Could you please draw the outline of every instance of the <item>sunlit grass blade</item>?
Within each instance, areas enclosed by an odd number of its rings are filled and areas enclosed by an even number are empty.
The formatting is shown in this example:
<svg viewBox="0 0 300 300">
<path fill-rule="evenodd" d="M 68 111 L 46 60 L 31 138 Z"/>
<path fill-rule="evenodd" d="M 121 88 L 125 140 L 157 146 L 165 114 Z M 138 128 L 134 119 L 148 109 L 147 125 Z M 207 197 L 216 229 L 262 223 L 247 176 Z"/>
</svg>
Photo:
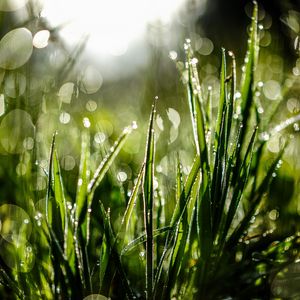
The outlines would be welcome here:
<svg viewBox="0 0 300 300">
<path fill-rule="evenodd" d="M 59 207 L 60 216 L 62 228 L 63 236 L 64 251 L 64 255 L 67 256 L 68 252 L 68 218 L 67 211 L 66 202 L 62 180 L 60 168 L 56 150 L 55 152 L 54 150 L 53 161 L 53 185 L 55 201 Z"/>
<path fill-rule="evenodd" d="M 191 117 L 192 129 L 193 131 L 194 141 L 196 149 L 196 152 L 199 156 L 200 152 L 199 143 L 198 139 L 197 130 L 197 126 L 195 116 L 195 100 L 193 88 L 193 77 L 191 65 L 191 61 L 192 57 L 191 58 L 192 53 L 191 44 L 190 46 L 190 41 L 186 41 L 185 46 L 184 44 L 186 56 L 186 68 L 188 73 L 187 92 L 188 103 Z"/>
<path fill-rule="evenodd" d="M 134 186 L 129 200 L 124 214 L 122 219 L 121 224 L 120 230 L 117 236 L 121 235 L 121 238 L 124 238 L 125 234 L 126 234 L 127 230 L 134 207 L 136 203 L 139 191 L 142 181 L 144 173 L 144 169 L 145 165 L 143 164 L 138 176 L 136 182 Z"/>
<path fill-rule="evenodd" d="M 145 233 L 133 240 L 124 247 L 121 252 L 121 256 L 128 254 L 128 253 L 134 249 L 139 245 L 142 244 L 147 241 L 147 237 Z M 164 227 L 153 230 L 153 238 L 157 237 L 163 234 L 172 230 L 173 229 L 169 226 L 165 226 L 167 227 Z"/>
<path fill-rule="evenodd" d="M 154 251 L 153 228 L 153 212 L 154 192 L 153 188 L 154 182 L 154 161 L 155 155 L 154 132 L 154 124 L 156 109 L 156 99 L 153 105 L 149 122 L 147 140 L 145 155 L 145 170 L 143 180 L 143 190 L 144 212 L 144 221 L 147 239 L 146 240 L 146 299 L 152 299 L 153 290 L 154 270 L 154 256 L 153 258 Z"/>
<path fill-rule="evenodd" d="M 114 161 L 116 157 L 122 148 L 132 130 L 136 128 L 136 127 L 135 123 L 130 126 L 126 127 L 123 131 L 123 132 L 114 144 L 110 151 L 102 161 L 96 170 L 94 175 L 88 185 L 88 192 L 89 194 L 93 194 L 95 190 L 98 186 L 106 173 Z"/>
<path fill-rule="evenodd" d="M 75 202 L 76 204 L 75 217 L 78 224 L 82 223 L 82 222 L 84 218 L 85 217 L 80 214 L 84 211 L 84 206 L 87 206 L 87 196 L 89 177 L 90 173 L 89 166 L 90 153 L 89 138 L 89 134 L 86 132 L 82 132 L 81 154 L 79 170 L 77 186 L 76 198 Z"/>
<path fill-rule="evenodd" d="M 51 206 L 52 208 L 52 202 L 51 204 L 50 200 L 52 189 L 52 169 L 53 161 L 54 149 L 55 145 L 56 131 L 53 135 L 51 145 L 49 157 L 48 168 L 48 178 L 46 196 L 46 205 L 45 209 L 46 213 L 46 220 L 51 226 L 52 222 L 52 211 Z"/>
</svg>

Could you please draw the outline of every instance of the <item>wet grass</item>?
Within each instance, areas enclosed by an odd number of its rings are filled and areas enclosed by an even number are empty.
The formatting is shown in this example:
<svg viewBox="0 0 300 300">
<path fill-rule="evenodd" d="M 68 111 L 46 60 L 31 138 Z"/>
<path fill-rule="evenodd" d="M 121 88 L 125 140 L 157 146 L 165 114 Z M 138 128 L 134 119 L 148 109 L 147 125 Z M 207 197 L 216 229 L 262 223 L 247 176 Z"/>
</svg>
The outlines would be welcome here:
<svg viewBox="0 0 300 300">
<path fill-rule="evenodd" d="M 300 116 L 296 116 L 267 131 L 262 127 L 254 94 L 259 80 L 256 76 L 259 51 L 257 25 L 257 5 L 254 5 L 253 15 L 247 51 L 241 81 L 237 85 L 236 64 L 234 54 L 222 49 L 221 56 L 219 100 L 216 113 L 211 110 L 211 90 L 207 94 L 199 79 L 197 62 L 189 40 L 185 43 L 186 100 L 190 113 L 193 141 L 189 146 L 195 154 L 190 169 L 183 165 L 178 154 L 175 172 L 167 175 L 175 181 L 174 189 L 173 210 L 166 212 L 161 193 L 163 189 L 156 177 L 156 156 L 155 123 L 158 100 L 154 99 L 145 140 L 145 153 L 128 199 L 122 203 L 117 214 L 113 212 L 110 203 L 103 200 L 108 192 L 115 188 L 107 178 L 108 172 L 132 131 L 137 130 L 135 122 L 126 128 L 97 167 L 92 171 L 91 140 L 88 128 L 81 132 L 81 153 L 79 170 L 77 176 L 77 185 L 73 187 L 74 198 L 67 194 L 57 148 L 57 133 L 53 135 L 46 172 L 47 184 L 45 199 L 41 207 L 35 208 L 29 204 L 24 205 L 31 221 L 30 234 L 18 229 L 12 236 L 3 238 L 3 232 L 13 224 L 13 218 L 2 225 L 2 253 L 0 261 L 0 277 L 3 295 L 13 294 L 13 298 L 30 299 L 102 299 L 100 295 L 114 299 L 221 299 L 228 298 L 245 299 L 250 296 L 261 298 L 281 294 L 276 288 L 281 285 L 274 278 L 278 271 L 298 258 L 299 236 L 277 236 L 261 234 L 257 236 L 251 236 L 250 230 L 262 204 L 268 200 L 267 194 L 270 184 L 280 165 L 288 140 L 282 142 L 280 151 L 273 157 L 266 170 L 262 170 L 267 139 L 263 138 L 292 125 Z M 122 193 L 118 189 L 115 194 L 122 199 Z M 3 221 L 7 211 L 2 208 Z M 183 173 L 184 168 L 189 170 L 188 174 Z M 242 97 L 236 97 L 239 90 Z"/>
</svg>

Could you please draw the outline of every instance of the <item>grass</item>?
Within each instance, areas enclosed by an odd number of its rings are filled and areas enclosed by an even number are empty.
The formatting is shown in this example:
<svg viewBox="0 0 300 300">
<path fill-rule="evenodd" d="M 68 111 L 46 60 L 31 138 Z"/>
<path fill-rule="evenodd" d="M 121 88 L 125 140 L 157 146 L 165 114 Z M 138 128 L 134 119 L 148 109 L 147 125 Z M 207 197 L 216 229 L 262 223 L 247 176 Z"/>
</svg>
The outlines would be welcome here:
<svg viewBox="0 0 300 300">
<path fill-rule="evenodd" d="M 81 132 L 81 154 L 76 186 L 72 186 L 74 198 L 67 194 L 57 148 L 57 133 L 53 135 L 46 172 L 47 184 L 44 203 L 39 207 L 29 200 L 21 206 L 1 206 L 0 210 L 2 222 L 1 235 L 0 281 L 2 286 L 1 293 L 13 298 L 28 299 L 105 299 L 109 297 L 113 299 L 212 299 L 259 297 L 280 296 L 276 274 L 285 267 L 298 259 L 299 235 L 283 236 L 260 234 L 252 236 L 250 230 L 259 214 L 259 210 L 268 199 L 267 192 L 280 164 L 289 139 L 282 143 L 280 151 L 273 157 L 265 171 L 264 164 L 267 140 L 259 137 L 286 129 L 299 119 L 299 114 L 266 131 L 262 126 L 257 103 L 254 96 L 259 81 L 257 77 L 258 53 L 257 5 L 255 3 L 243 74 L 239 84 L 237 79 L 235 58 L 233 52 L 221 51 L 220 88 L 217 112 L 212 110 L 210 89 L 206 94 L 198 75 L 197 61 L 189 40 L 185 44 L 186 97 L 190 113 L 193 142 L 187 146 L 193 149 L 194 159 L 187 175 L 182 171 L 184 167 L 178 154 L 175 174 L 167 174 L 175 180 L 174 197 L 170 206 L 164 205 L 161 192 L 165 187 L 156 184 L 156 148 L 155 129 L 156 111 L 160 100 L 154 99 L 149 121 L 144 158 L 129 197 L 123 202 L 118 214 L 113 213 L 113 205 L 104 200 L 106 192 L 114 188 L 107 175 L 115 160 L 133 130 L 137 130 L 135 122 L 126 128 L 97 167 L 92 169 L 91 140 L 88 128 Z M 19 218 L 22 222 L 24 213 L 29 217 L 30 229 L 24 225 L 15 227 Z M 123 199 L 120 189 L 115 192 L 117 197 Z M 237 91 L 241 91 L 241 97 L 237 98 Z M 28 181 L 33 180 L 29 172 Z M 166 211 L 167 207 L 172 207 L 172 211 Z"/>
</svg>

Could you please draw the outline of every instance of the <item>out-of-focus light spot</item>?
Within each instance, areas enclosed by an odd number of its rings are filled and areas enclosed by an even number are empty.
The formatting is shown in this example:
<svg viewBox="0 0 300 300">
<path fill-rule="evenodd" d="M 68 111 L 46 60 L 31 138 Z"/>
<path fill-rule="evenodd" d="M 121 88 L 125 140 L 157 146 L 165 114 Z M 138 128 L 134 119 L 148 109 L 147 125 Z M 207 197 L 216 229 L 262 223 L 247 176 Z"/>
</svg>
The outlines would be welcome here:
<svg viewBox="0 0 300 300">
<path fill-rule="evenodd" d="M 178 128 L 174 127 L 171 127 L 170 131 L 170 135 L 169 144 L 173 143 L 177 138 L 178 136 Z"/>
<path fill-rule="evenodd" d="M 2 93 L 0 96 L 0 116 L 2 116 L 5 112 L 5 101 L 4 96 Z"/>
<path fill-rule="evenodd" d="M 103 82 L 103 80 L 101 75 L 98 70 L 91 66 L 88 66 L 83 72 L 80 78 L 80 87 L 81 91 L 87 94 L 92 94 L 97 92 L 100 88 Z"/>
<path fill-rule="evenodd" d="M 94 137 L 94 141 L 98 144 L 99 144 L 103 143 L 106 139 L 106 135 L 102 132 L 97 132 Z"/>
<path fill-rule="evenodd" d="M 32 34 L 28 29 L 24 28 L 18 28 L 9 32 L 1 39 L 0 44 L 0 67 L 4 69 L 11 70 L 19 68 L 27 62 L 31 56 L 33 48 L 32 41 Z"/>
<path fill-rule="evenodd" d="M 173 126 L 177 129 L 179 127 L 180 123 L 180 116 L 178 112 L 174 109 L 172 108 L 168 108 L 167 111 L 167 115 Z"/>
<path fill-rule="evenodd" d="M 86 117 L 83 118 L 83 123 L 84 127 L 89 128 L 91 125 L 90 120 Z"/>
<path fill-rule="evenodd" d="M 64 170 L 69 171 L 73 169 L 74 169 L 74 168 L 76 164 L 74 157 L 73 157 L 69 155 L 64 155 L 66 156 L 62 157 L 61 161 L 61 165 Z"/>
<path fill-rule="evenodd" d="M 67 59 L 67 55 L 63 50 L 59 49 L 54 49 L 49 56 L 49 63 L 53 68 L 57 69 L 61 67 L 66 63 Z"/>
<path fill-rule="evenodd" d="M 98 294 L 93 294 L 89 295 L 82 300 L 109 300 L 108 298 L 102 295 Z"/>
<path fill-rule="evenodd" d="M 158 181 L 156 177 L 154 177 L 153 184 L 153 189 L 156 190 L 158 189 L 159 185 Z"/>
<path fill-rule="evenodd" d="M 257 86 L 261 88 L 262 86 L 263 88 L 264 83 L 261 81 L 260 80 L 257 84 Z"/>
<path fill-rule="evenodd" d="M 269 214 L 269 218 L 273 221 L 275 221 L 279 216 L 279 212 L 275 209 L 274 209 L 270 211 Z"/>
<path fill-rule="evenodd" d="M 9 204 L 3 204 L 0 208 L 0 216 L 1 224 L 0 233 L 1 237 L 11 243 L 15 238 L 19 237 L 27 239 L 31 233 L 31 222 L 24 222 L 24 220 L 30 220 L 30 218 L 26 212 L 20 207 L 15 205 Z"/>
<path fill-rule="evenodd" d="M 63 124 L 67 124 L 69 123 L 71 118 L 70 114 L 66 112 L 62 112 L 59 117 L 60 122 Z"/>
<path fill-rule="evenodd" d="M 158 166 L 158 170 L 156 170 L 160 173 L 162 173 L 167 176 L 169 172 L 169 164 L 168 157 L 166 156 L 164 156 L 161 160 Z"/>
<path fill-rule="evenodd" d="M 127 176 L 126 172 L 122 171 L 120 171 L 119 173 L 118 171 L 117 177 L 118 181 L 123 182 L 125 182 L 127 180 Z"/>
<path fill-rule="evenodd" d="M 280 83 L 274 80 L 268 80 L 264 85 L 263 90 L 265 97 L 271 100 L 278 100 L 281 95 L 281 88 Z"/>
<path fill-rule="evenodd" d="M 6 95 L 12 98 L 14 98 L 18 97 L 24 93 L 26 88 L 26 78 L 23 74 L 19 73 L 9 73 L 5 80 L 4 85 L 4 90 Z"/>
<path fill-rule="evenodd" d="M 32 150 L 34 146 L 34 139 L 32 137 L 28 137 L 24 139 L 23 143 L 24 149 L 28 150 Z"/>
<path fill-rule="evenodd" d="M 7 11 L 5 12 L 13 11 L 17 10 L 25 6 L 28 1 L 29 0 L 1 0 L 0 3 L 0 11 Z"/>
<path fill-rule="evenodd" d="M 66 82 L 68 83 L 63 84 L 60 89 L 58 93 L 59 100 L 62 102 L 66 103 L 70 103 L 71 102 L 74 89 L 74 83 L 70 82 Z"/>
<path fill-rule="evenodd" d="M 138 125 L 136 121 L 132 121 L 131 126 L 132 129 L 135 130 L 138 128 Z"/>
<path fill-rule="evenodd" d="M 214 46 L 211 40 L 207 38 L 199 38 L 198 42 L 197 40 L 196 50 L 197 50 L 199 54 L 204 55 L 206 56 L 211 54 L 214 48 Z"/>
<path fill-rule="evenodd" d="M 156 121 L 156 123 L 159 129 L 162 131 L 164 130 L 163 120 L 159 114 L 157 114 Z"/>
<path fill-rule="evenodd" d="M 257 110 L 259 114 L 263 114 L 264 113 L 264 109 L 262 107 L 258 107 Z"/>
<path fill-rule="evenodd" d="M 111 136 L 114 130 L 114 128 L 112 124 L 112 123 L 107 120 L 102 120 L 101 123 L 101 128 L 105 133 L 108 137 Z"/>
<path fill-rule="evenodd" d="M 236 100 L 237 99 L 241 98 L 241 93 L 240 92 L 236 92 L 235 95 Z"/>
<path fill-rule="evenodd" d="M 300 68 L 298 68 L 297 66 L 293 68 L 292 71 L 295 76 L 299 76 L 300 74 Z"/>
<path fill-rule="evenodd" d="M 18 176 L 24 176 L 26 174 L 27 170 L 27 166 L 23 163 L 19 163 L 16 168 L 16 172 Z"/>
<path fill-rule="evenodd" d="M 290 98 L 289 100 L 288 98 L 287 105 L 287 110 L 288 108 L 289 112 L 294 113 L 294 114 L 299 113 L 300 109 L 300 101 L 298 99 L 294 98 Z"/>
<path fill-rule="evenodd" d="M 278 153 L 280 150 L 281 149 L 280 136 L 276 135 L 274 136 L 268 141 L 267 146 L 268 150 L 273 153 Z"/>
<path fill-rule="evenodd" d="M 97 103 L 95 101 L 91 100 L 89 100 L 86 104 L 86 110 L 90 112 L 94 112 L 97 108 Z"/>
<path fill-rule="evenodd" d="M 40 177 L 37 177 L 35 188 L 37 191 L 41 191 L 45 189 L 47 184 L 46 179 L 46 178 L 42 176 L 38 176 Z"/>
<path fill-rule="evenodd" d="M 265 47 L 269 46 L 271 44 L 272 38 L 272 37 L 269 31 L 264 31 L 263 34 L 260 39 L 260 46 Z"/>
<path fill-rule="evenodd" d="M 50 36 L 50 32 L 47 30 L 41 30 L 36 33 L 33 38 L 33 46 L 40 49 L 43 48 L 47 47 Z"/>
<path fill-rule="evenodd" d="M 33 137 L 34 133 L 34 126 L 32 122 L 31 116 L 26 112 L 20 109 L 16 109 L 9 112 L 2 120 L 0 127 L 0 141 L 5 151 L 9 153 L 21 153 L 24 149 L 23 144 L 24 140 L 28 137 Z"/>
<path fill-rule="evenodd" d="M 176 60 L 178 56 L 176 51 L 170 51 L 169 54 L 170 59 L 172 60 Z"/>
</svg>

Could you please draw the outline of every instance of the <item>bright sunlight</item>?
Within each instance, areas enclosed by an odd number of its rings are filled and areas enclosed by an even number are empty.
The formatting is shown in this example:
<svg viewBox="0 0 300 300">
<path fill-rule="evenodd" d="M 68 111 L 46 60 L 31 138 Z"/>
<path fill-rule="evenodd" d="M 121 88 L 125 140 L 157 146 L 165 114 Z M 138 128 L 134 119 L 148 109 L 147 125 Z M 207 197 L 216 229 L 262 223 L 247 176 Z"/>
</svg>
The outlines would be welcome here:
<svg viewBox="0 0 300 300">
<path fill-rule="evenodd" d="M 84 1 L 80 0 L 44 0 L 44 8 L 41 14 L 47 18 L 52 26 L 66 25 L 60 33 L 63 38 L 72 44 L 77 42 L 83 35 L 89 35 L 88 49 L 103 55 L 108 55 L 119 56 L 125 54 L 130 43 L 141 37 L 145 32 L 148 24 L 154 22 L 158 22 L 163 25 L 167 25 L 171 19 L 176 10 L 184 0 L 155 0 L 151 1 L 143 0 L 132 0 L 128 1 L 118 0 L 88 0 Z"/>
</svg>

